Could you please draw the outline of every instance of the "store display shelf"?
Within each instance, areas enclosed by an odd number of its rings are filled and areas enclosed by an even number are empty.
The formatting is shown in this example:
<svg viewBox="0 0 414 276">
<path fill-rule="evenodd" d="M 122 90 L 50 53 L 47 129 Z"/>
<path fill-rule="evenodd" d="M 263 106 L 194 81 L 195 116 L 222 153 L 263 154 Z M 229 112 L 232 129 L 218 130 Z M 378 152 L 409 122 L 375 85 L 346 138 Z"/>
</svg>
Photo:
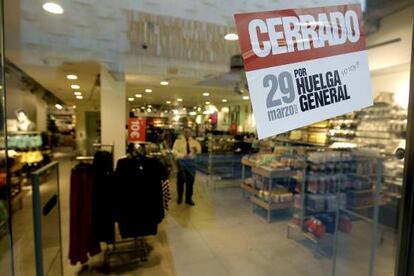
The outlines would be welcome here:
<svg viewBox="0 0 414 276">
<path fill-rule="evenodd" d="M 385 140 L 389 140 L 393 138 L 391 137 L 382 137 L 366 136 L 361 136 L 357 134 L 355 138 L 360 138 L 369 139 L 373 139 L 378 140 L 376 139 Z"/>
<path fill-rule="evenodd" d="M 304 231 L 300 226 L 292 223 L 288 223 L 288 228 L 293 229 L 296 231 L 300 232 L 305 238 L 317 244 L 324 240 L 331 239 L 333 238 L 333 235 L 328 233 L 325 234 L 324 237 L 320 238 L 315 237 L 312 233 Z"/>
<path fill-rule="evenodd" d="M 9 135 L 32 135 L 41 134 L 41 132 L 39 131 L 10 131 L 6 133 Z"/>
<path fill-rule="evenodd" d="M 250 199 L 252 203 L 263 208 L 267 210 L 276 210 L 289 209 L 293 207 L 293 201 L 284 202 L 276 203 L 269 203 L 255 196 L 251 196 Z"/>
<path fill-rule="evenodd" d="M 366 189 L 362 190 L 347 190 L 347 192 L 355 194 L 362 194 L 371 193 L 375 192 L 371 189 Z"/>
<path fill-rule="evenodd" d="M 387 192 L 387 196 L 390 197 L 394 198 L 401 199 L 402 197 L 401 193 L 399 193 Z"/>
<path fill-rule="evenodd" d="M 253 162 L 247 159 L 242 159 L 241 162 L 243 165 L 252 167 L 256 167 L 256 163 Z"/>
<path fill-rule="evenodd" d="M 320 210 L 315 209 L 308 206 L 307 205 L 306 210 L 314 213 L 332 213 L 337 211 L 335 210 L 330 210 L 332 211 L 324 209 Z"/>
<path fill-rule="evenodd" d="M 353 211 L 356 211 L 366 209 L 375 207 L 375 205 L 373 204 L 365 204 L 367 205 L 354 206 L 346 208 Z"/>
<path fill-rule="evenodd" d="M 398 186 L 401 186 L 402 188 L 402 181 L 389 181 L 387 180 L 383 182 L 386 184 Z"/>
<path fill-rule="evenodd" d="M 253 167 L 252 170 L 253 173 L 266 177 L 270 178 L 283 177 L 292 177 L 296 175 L 297 175 L 297 171 L 289 170 L 272 170 L 266 169 L 262 167 Z"/>
<path fill-rule="evenodd" d="M 378 176 L 375 174 L 363 174 L 365 175 L 354 173 L 348 173 L 349 176 L 361 178 L 368 179 L 372 179 L 376 177 Z"/>
<path fill-rule="evenodd" d="M 257 190 L 253 187 L 252 186 L 245 183 L 246 182 L 241 182 L 241 185 L 240 185 L 242 189 L 248 193 L 253 194 L 253 195 L 257 194 Z"/>
<path fill-rule="evenodd" d="M 278 138 L 276 141 L 283 143 L 288 143 L 296 145 L 306 146 L 317 147 L 324 147 L 325 145 L 326 144 L 321 144 L 311 143 L 303 141 L 295 140 L 286 139 Z"/>
</svg>

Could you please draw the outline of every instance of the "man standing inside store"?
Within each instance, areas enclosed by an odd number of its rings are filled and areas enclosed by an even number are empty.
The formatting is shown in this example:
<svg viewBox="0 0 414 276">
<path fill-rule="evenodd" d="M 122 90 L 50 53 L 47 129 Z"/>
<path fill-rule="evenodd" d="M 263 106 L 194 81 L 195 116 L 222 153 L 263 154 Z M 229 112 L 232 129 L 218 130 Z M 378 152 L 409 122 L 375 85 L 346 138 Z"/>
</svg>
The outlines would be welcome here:
<svg viewBox="0 0 414 276">
<path fill-rule="evenodd" d="M 183 134 L 176 139 L 173 146 L 173 151 L 177 159 L 177 188 L 178 198 L 177 200 L 178 204 L 182 204 L 184 189 L 184 182 L 185 184 L 185 201 L 188 205 L 192 206 L 196 205 L 192 199 L 193 191 L 193 183 L 194 185 L 196 171 L 195 158 L 197 154 L 201 153 L 201 147 L 198 141 L 192 138 L 192 130 L 187 127 L 183 129 Z"/>
</svg>

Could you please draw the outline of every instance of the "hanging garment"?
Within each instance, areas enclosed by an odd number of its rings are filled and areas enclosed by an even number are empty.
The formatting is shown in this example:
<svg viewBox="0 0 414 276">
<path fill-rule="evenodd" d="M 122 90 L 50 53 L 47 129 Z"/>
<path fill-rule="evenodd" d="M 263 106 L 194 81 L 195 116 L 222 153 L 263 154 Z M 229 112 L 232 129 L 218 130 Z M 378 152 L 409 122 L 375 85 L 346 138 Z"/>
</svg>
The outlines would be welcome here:
<svg viewBox="0 0 414 276">
<path fill-rule="evenodd" d="M 95 238 L 101 242 L 105 242 L 109 244 L 113 243 L 115 239 L 114 222 L 114 213 L 112 204 L 113 184 L 113 154 L 107 151 L 97 151 L 94 156 L 93 167 L 95 177 L 94 182 L 92 203 L 93 201 L 92 222 L 92 232 Z"/>
<path fill-rule="evenodd" d="M 116 188 L 115 203 L 116 209 L 115 218 L 118 223 L 119 228 L 122 238 L 133 238 L 143 236 L 156 235 L 158 225 L 164 217 L 164 209 L 162 185 L 162 181 L 167 180 L 167 172 L 165 167 L 155 158 L 141 156 L 139 157 L 129 157 L 118 160 L 115 175 L 115 182 Z"/>
<path fill-rule="evenodd" d="M 101 250 L 99 240 L 93 235 L 92 228 L 92 200 L 94 181 L 93 165 L 85 164 L 79 164 L 71 170 L 70 203 L 70 231 L 69 254 L 69 258 L 72 265 L 76 264 L 79 262 L 83 264 L 88 261 L 88 255 L 92 256 L 98 254 Z"/>
<path fill-rule="evenodd" d="M 169 207 L 169 202 L 171 199 L 170 189 L 169 182 L 168 180 L 162 182 L 163 199 L 164 209 L 166 211 L 168 211 Z"/>
</svg>

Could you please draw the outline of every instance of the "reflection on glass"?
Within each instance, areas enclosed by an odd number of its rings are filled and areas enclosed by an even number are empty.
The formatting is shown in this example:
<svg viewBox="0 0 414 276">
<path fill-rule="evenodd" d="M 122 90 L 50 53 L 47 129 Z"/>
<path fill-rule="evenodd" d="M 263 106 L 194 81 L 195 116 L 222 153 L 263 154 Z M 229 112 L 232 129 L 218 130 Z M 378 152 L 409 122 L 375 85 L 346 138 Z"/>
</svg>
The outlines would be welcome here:
<svg viewBox="0 0 414 276">
<path fill-rule="evenodd" d="M 33 208 L 35 208 L 34 213 L 35 240 L 36 252 L 36 268 L 38 272 L 42 271 L 44 275 L 62 275 L 62 269 L 61 243 L 60 222 L 59 189 L 58 163 L 51 163 L 51 164 L 33 173 L 32 177 L 33 189 Z"/>
</svg>

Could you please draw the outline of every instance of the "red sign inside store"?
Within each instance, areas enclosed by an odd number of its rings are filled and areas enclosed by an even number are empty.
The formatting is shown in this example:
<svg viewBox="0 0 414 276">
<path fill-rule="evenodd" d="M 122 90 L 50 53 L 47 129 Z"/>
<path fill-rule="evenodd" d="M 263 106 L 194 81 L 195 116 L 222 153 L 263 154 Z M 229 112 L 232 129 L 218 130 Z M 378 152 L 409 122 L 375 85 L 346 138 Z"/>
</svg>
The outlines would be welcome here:
<svg viewBox="0 0 414 276">
<path fill-rule="evenodd" d="M 128 142 L 140 142 L 145 141 L 146 129 L 146 120 L 141 118 L 129 118 L 128 123 Z"/>
</svg>

